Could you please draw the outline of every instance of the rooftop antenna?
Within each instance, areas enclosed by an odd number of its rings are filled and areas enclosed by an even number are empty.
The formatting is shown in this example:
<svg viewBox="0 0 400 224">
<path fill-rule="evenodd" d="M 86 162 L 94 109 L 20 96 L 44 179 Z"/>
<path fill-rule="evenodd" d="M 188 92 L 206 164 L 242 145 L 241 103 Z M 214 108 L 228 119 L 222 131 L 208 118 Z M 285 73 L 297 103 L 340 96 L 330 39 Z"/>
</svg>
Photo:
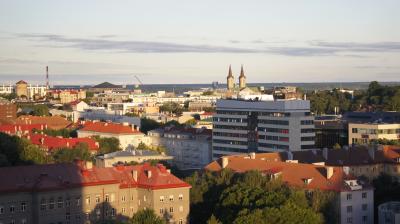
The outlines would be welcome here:
<svg viewBox="0 0 400 224">
<path fill-rule="evenodd" d="M 49 89 L 49 77 L 48 66 L 46 66 L 46 88 Z"/>
</svg>

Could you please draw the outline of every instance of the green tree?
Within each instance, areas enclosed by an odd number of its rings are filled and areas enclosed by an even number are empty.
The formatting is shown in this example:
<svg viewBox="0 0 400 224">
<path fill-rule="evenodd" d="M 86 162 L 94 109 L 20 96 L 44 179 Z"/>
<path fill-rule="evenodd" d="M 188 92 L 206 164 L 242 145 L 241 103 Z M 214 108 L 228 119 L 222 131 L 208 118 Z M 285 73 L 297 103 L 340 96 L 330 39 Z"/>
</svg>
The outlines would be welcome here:
<svg viewBox="0 0 400 224">
<path fill-rule="evenodd" d="M 35 105 L 33 108 L 33 114 L 31 115 L 40 116 L 47 116 L 51 115 L 49 113 L 49 108 L 45 105 Z"/>
<path fill-rule="evenodd" d="M 159 217 L 155 214 L 154 210 L 150 209 L 145 209 L 147 210 L 141 210 L 135 213 L 132 218 L 127 222 L 130 224 L 166 224 L 166 221 Z"/>
<path fill-rule="evenodd" d="M 213 213 L 207 222 L 207 224 L 221 224 L 221 223 L 214 215 Z"/>
<path fill-rule="evenodd" d="M 59 163 L 72 162 L 76 159 L 80 159 L 83 160 L 88 161 L 92 160 L 91 154 L 86 143 L 80 143 L 73 148 L 62 148 L 57 150 L 53 155 L 53 157 L 54 161 Z"/>
<path fill-rule="evenodd" d="M 94 138 L 99 144 L 99 154 L 104 154 L 113 152 L 117 151 L 121 151 L 119 139 L 118 139 L 114 137 L 109 138 L 105 137 L 94 136 Z"/>
<path fill-rule="evenodd" d="M 148 131 L 156 129 L 162 126 L 161 125 L 161 124 L 156 121 L 152 119 L 145 118 L 141 118 L 141 125 L 140 129 L 143 133 L 147 134 Z"/>
</svg>

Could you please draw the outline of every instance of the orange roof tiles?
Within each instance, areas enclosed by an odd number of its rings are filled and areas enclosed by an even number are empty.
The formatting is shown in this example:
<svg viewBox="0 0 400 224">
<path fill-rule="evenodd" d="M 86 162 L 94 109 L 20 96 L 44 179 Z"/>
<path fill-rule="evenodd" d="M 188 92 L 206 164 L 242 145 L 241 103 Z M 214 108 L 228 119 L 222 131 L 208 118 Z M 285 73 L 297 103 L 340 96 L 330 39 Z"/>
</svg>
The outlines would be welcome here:
<svg viewBox="0 0 400 224">
<path fill-rule="evenodd" d="M 82 131 L 86 131 L 103 133 L 122 134 L 144 134 L 130 126 L 116 123 L 102 122 L 90 122 L 86 121 L 83 125 L 83 128 L 79 130 Z"/>
<path fill-rule="evenodd" d="M 62 138 L 37 134 L 30 134 L 32 135 L 28 135 L 28 139 L 30 139 L 32 143 L 38 145 L 43 146 L 49 150 L 54 150 L 62 148 L 72 148 L 81 143 L 86 143 L 88 146 L 89 150 L 96 151 L 100 148 L 99 147 L 98 143 L 94 140 L 90 138 Z"/>
<path fill-rule="evenodd" d="M 40 116 L 24 115 L 19 117 L 16 120 L 16 124 L 45 124 L 51 129 L 59 129 L 66 128 L 73 123 L 60 116 L 44 116 L 42 117 Z"/>
<path fill-rule="evenodd" d="M 348 190 L 343 181 L 348 178 L 353 179 L 355 178 L 345 174 L 341 167 L 332 167 L 330 168 L 323 166 L 311 164 L 285 162 L 279 161 L 279 153 L 271 155 L 270 160 L 269 160 L 262 156 L 257 156 L 257 153 L 255 159 L 241 155 L 242 156 L 227 156 L 225 157 L 228 161 L 226 168 L 234 171 L 235 172 L 244 172 L 252 170 L 257 170 L 263 173 L 274 174 L 278 173 L 281 177 L 283 181 L 289 185 L 310 189 L 316 189 L 338 191 L 344 191 Z M 220 171 L 222 168 L 221 164 L 222 162 L 222 157 L 220 159 L 211 163 L 205 167 L 206 170 L 213 171 Z M 333 169 L 333 175 L 329 178 L 327 178 L 327 169 Z M 305 180 L 311 180 L 307 185 Z"/>
<path fill-rule="evenodd" d="M 86 169 L 82 162 L 78 162 L 74 164 L 53 164 L 26 166 L 6 167 L 0 168 L 0 178 L 3 182 L 0 186 L 0 193 L 13 192 L 42 191 L 51 190 L 60 190 L 88 186 L 114 184 L 119 184 L 120 188 L 135 188 L 158 189 L 187 187 L 191 187 L 190 185 L 164 170 L 166 168 L 160 166 L 154 167 L 147 164 L 132 166 L 100 168 L 94 167 L 90 169 Z M 137 180 L 132 175 L 133 171 L 137 171 Z M 149 177 L 146 173 L 151 170 L 152 175 Z"/>
</svg>

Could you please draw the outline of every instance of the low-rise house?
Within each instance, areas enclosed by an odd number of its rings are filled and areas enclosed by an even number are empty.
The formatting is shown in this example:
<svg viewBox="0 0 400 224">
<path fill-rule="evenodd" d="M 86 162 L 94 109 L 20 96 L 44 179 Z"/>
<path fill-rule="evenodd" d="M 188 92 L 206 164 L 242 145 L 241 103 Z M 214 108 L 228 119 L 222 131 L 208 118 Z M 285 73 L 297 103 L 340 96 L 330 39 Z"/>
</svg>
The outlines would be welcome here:
<svg viewBox="0 0 400 224">
<path fill-rule="evenodd" d="M 16 124 L 46 124 L 49 129 L 53 129 L 57 130 L 61 129 L 66 128 L 72 124 L 72 122 L 60 116 L 36 116 L 28 115 L 24 115 L 19 117 L 16 119 Z"/>
<path fill-rule="evenodd" d="M 264 156 L 259 156 L 253 152 L 248 155 L 235 155 L 222 157 L 206 166 L 205 169 L 211 171 L 220 171 L 223 169 L 229 169 L 235 172 L 244 172 L 252 170 L 257 170 L 264 174 L 274 178 L 281 178 L 282 181 L 292 187 L 297 187 L 306 189 L 311 195 L 314 190 L 320 190 L 334 192 L 336 195 L 336 201 L 338 213 L 338 220 L 342 223 L 374 223 L 374 192 L 372 187 L 367 183 L 357 178 L 350 174 L 348 169 L 340 167 L 336 167 L 312 164 L 299 163 L 294 160 L 289 160 L 285 162 L 267 160 Z"/>
<path fill-rule="evenodd" d="M 153 146 L 162 146 L 166 148 L 166 154 L 175 158 L 171 162 L 180 169 L 184 170 L 187 169 L 200 169 L 211 161 L 211 130 L 207 129 L 183 128 L 182 129 L 171 127 L 166 128 L 153 130 L 148 132 L 148 135 Z"/>
<path fill-rule="evenodd" d="M 99 167 L 110 167 L 115 166 L 119 164 L 128 164 L 132 162 L 138 163 L 142 163 L 146 161 L 155 160 L 170 160 L 174 158 L 171 156 L 166 156 L 164 153 L 160 154 L 158 152 L 149 150 L 122 150 L 124 151 L 119 151 L 106 154 L 97 156 L 96 159 L 96 166 Z"/>
<path fill-rule="evenodd" d="M 99 148 L 99 144 L 93 139 L 89 138 L 64 138 L 60 137 L 48 136 L 40 134 L 31 134 L 26 136 L 32 143 L 39 146 L 46 151 L 50 152 L 55 151 L 62 148 L 73 148 L 78 145 L 81 144 L 85 144 L 89 147 L 88 148 L 93 154 L 97 152 Z"/>
<path fill-rule="evenodd" d="M 0 131 L 9 135 L 16 135 L 21 137 L 22 136 L 30 134 L 34 131 L 32 130 L 42 130 L 47 129 L 47 125 L 45 124 L 2 124 L 4 125 L 0 125 Z"/>
<path fill-rule="evenodd" d="M 0 168 L 0 178 L 3 182 L 0 186 L 0 213 L 2 223 L 72 223 L 76 224 L 91 223 L 102 223 L 108 220 L 125 221 L 139 210 L 148 209 L 153 209 L 158 216 L 165 218 L 168 223 L 188 224 L 189 204 L 189 193 L 190 185 L 174 176 L 163 165 L 152 166 L 148 164 L 132 166 L 121 166 L 104 168 L 94 167 L 91 162 L 78 161 L 74 163 L 69 163 L 11 167 Z"/>
<path fill-rule="evenodd" d="M 82 128 L 77 131 L 79 137 L 88 137 L 92 136 L 109 137 L 107 138 L 113 137 L 117 138 L 120 142 L 120 146 L 124 149 L 128 148 L 133 148 L 137 147 L 140 143 L 149 144 L 149 139 L 145 135 L 145 134 L 139 131 L 139 127 L 134 125 L 130 125 L 127 123 L 122 123 L 100 122 L 82 121 Z"/>
</svg>

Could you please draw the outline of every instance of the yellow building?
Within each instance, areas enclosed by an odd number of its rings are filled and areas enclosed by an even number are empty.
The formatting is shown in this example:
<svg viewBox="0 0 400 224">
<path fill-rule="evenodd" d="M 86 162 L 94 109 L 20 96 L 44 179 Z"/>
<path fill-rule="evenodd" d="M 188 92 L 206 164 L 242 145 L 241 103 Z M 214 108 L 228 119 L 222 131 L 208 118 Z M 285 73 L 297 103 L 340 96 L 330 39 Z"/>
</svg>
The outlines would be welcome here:
<svg viewBox="0 0 400 224">
<path fill-rule="evenodd" d="M 246 87 L 246 76 L 244 75 L 243 64 L 241 67 L 241 70 L 239 78 L 239 88 L 242 89 Z"/>
<path fill-rule="evenodd" d="M 231 66 L 229 66 L 229 69 L 227 79 L 227 89 L 229 90 L 233 90 L 235 86 L 234 80 L 234 76 L 232 74 Z"/>
<path fill-rule="evenodd" d="M 153 209 L 157 215 L 164 218 L 169 223 L 183 224 L 187 222 L 189 211 L 189 193 L 190 185 L 172 175 L 165 167 L 160 164 L 153 166 L 149 164 L 130 166 L 121 166 L 105 168 L 93 167 L 90 162 L 78 161 L 74 164 L 54 164 L 0 168 L 0 177 L 3 182 L 0 186 L 0 223 L 23 223 L 27 224 L 52 223 L 62 223 L 79 224 L 102 223 L 107 220 L 125 221 L 134 215 L 137 211 L 145 209 Z"/>
<path fill-rule="evenodd" d="M 383 139 L 392 140 L 400 140 L 400 124 L 377 123 L 349 123 L 348 127 L 349 139 L 349 145 L 354 144 L 369 144 L 373 140 Z"/>
<path fill-rule="evenodd" d="M 26 82 L 22 80 L 21 80 L 16 83 L 16 87 L 15 92 L 16 90 L 16 95 L 19 97 L 28 97 L 28 86 L 27 82 Z"/>
</svg>

